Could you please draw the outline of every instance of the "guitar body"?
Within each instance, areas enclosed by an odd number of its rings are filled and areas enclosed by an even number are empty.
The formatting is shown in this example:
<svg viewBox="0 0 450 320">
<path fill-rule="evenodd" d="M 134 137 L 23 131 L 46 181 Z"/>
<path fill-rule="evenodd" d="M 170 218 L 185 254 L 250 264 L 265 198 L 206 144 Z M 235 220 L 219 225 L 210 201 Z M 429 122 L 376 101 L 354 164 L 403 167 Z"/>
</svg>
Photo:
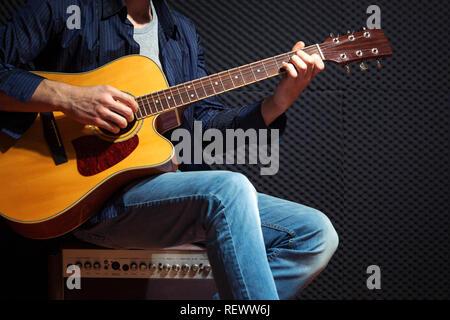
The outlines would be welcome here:
<svg viewBox="0 0 450 320">
<path fill-rule="evenodd" d="M 82 224 L 98 211 L 107 199 L 122 186 L 135 179 L 153 174 L 177 170 L 173 161 L 174 153 L 173 145 L 156 131 L 158 116 L 135 122 L 128 132 L 112 137 L 98 128 L 84 125 L 70 119 L 60 112 L 54 114 L 68 161 L 59 165 L 55 164 L 49 146 L 44 137 L 42 120 L 39 116 L 26 133 L 11 147 L 5 152 L 0 153 L 0 171 L 2 179 L 0 186 L 0 213 L 8 222 L 15 231 L 24 236 L 37 239 L 53 238 L 69 232 Z M 164 75 L 154 62 L 142 56 L 127 56 L 93 71 L 79 74 L 37 73 L 45 78 L 78 86 L 109 85 L 137 97 L 167 88 L 168 85 Z M 174 127 L 180 124 L 178 120 Z"/>
</svg>

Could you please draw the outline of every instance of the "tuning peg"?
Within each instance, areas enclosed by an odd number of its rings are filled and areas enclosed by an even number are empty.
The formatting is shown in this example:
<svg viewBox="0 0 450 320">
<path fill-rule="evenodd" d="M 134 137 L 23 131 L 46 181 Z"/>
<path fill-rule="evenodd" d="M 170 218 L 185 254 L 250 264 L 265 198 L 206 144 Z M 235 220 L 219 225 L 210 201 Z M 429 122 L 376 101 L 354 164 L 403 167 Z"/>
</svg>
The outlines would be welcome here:
<svg viewBox="0 0 450 320">
<path fill-rule="evenodd" d="M 349 65 L 345 65 L 345 67 L 347 74 L 351 74 L 351 71 Z"/>
<path fill-rule="evenodd" d="M 350 34 L 352 32 L 349 30 L 347 30 L 347 34 Z"/>
<path fill-rule="evenodd" d="M 368 68 L 368 66 L 363 62 L 361 62 L 360 67 L 361 71 L 366 71 Z"/>
<path fill-rule="evenodd" d="M 378 69 L 382 69 L 382 66 L 380 60 L 377 59 L 377 65 Z"/>
<path fill-rule="evenodd" d="M 333 38 L 334 38 L 334 34 L 332 33 L 330 33 L 330 37 Z"/>
</svg>

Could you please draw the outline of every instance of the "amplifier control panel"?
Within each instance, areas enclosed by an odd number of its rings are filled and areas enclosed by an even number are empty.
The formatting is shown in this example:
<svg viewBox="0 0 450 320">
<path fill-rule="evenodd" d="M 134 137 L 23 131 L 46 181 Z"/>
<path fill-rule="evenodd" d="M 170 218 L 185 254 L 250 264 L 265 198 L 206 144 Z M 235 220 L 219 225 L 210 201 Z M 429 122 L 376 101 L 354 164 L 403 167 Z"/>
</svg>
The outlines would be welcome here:
<svg viewBox="0 0 450 320">
<path fill-rule="evenodd" d="M 101 249 L 63 249 L 62 254 L 63 278 L 73 275 L 73 270 L 70 266 L 77 266 L 80 273 L 80 278 L 144 278 L 149 279 L 153 278 L 158 279 L 209 279 L 213 278 L 206 251 L 201 249 L 181 250 L 171 249 L 163 250 L 123 250 Z"/>
</svg>

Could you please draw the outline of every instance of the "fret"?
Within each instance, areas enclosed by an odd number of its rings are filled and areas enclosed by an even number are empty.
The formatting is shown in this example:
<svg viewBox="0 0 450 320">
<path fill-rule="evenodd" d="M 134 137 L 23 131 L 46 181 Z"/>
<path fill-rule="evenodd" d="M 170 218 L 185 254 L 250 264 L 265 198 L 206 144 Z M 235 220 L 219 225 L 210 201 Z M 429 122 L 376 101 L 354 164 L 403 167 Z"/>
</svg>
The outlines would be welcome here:
<svg viewBox="0 0 450 320">
<path fill-rule="evenodd" d="M 307 47 L 302 50 L 304 51 L 310 55 L 317 53 L 318 53 L 317 48 L 316 46 L 309 46 L 311 47 Z"/>
<path fill-rule="evenodd" d="M 282 55 L 275 58 L 276 62 L 277 60 L 277 65 L 281 66 L 278 68 L 282 68 L 283 67 L 282 64 L 284 62 L 288 63 L 290 59 L 291 58 L 284 56 L 286 55 Z"/>
<path fill-rule="evenodd" d="M 264 69 L 266 76 L 267 77 L 269 77 L 269 73 L 267 71 L 264 60 L 260 62 L 262 63 L 261 64 Z"/>
<path fill-rule="evenodd" d="M 262 66 L 260 62 L 258 62 L 253 64 L 249 67 L 251 68 L 256 81 L 259 81 L 266 78 L 265 74 L 264 76 L 264 71 Z"/>
<path fill-rule="evenodd" d="M 214 95 L 218 93 L 218 91 L 216 91 L 216 88 L 219 83 L 216 81 L 213 85 L 212 77 L 210 77 L 212 76 L 208 77 L 210 83 L 213 90 L 213 93 Z"/>
<path fill-rule="evenodd" d="M 239 71 L 241 75 L 243 82 L 243 84 L 250 84 L 254 82 L 253 78 L 254 79 L 256 80 L 256 78 L 254 76 L 252 71 L 250 70 L 252 72 L 245 72 L 245 69 L 243 74 L 242 69 L 242 68 L 246 68 L 248 71 L 249 67 L 248 65 L 245 66 L 236 68 L 239 70 Z"/>
<path fill-rule="evenodd" d="M 193 81 L 192 80 L 193 87 L 196 93 L 196 96 L 198 100 L 205 98 L 207 95 L 200 81 L 198 79 Z"/>
<path fill-rule="evenodd" d="M 211 81 L 211 84 L 215 85 L 214 86 L 214 91 L 217 93 L 221 93 L 226 91 L 224 84 L 223 86 L 222 78 L 217 74 L 210 77 Z"/>
<path fill-rule="evenodd" d="M 279 63 L 276 57 L 272 57 L 272 59 L 275 63 L 275 66 L 276 64 L 278 71 L 281 67 L 282 69 L 282 64 Z"/>
<path fill-rule="evenodd" d="M 149 115 L 152 115 L 158 113 L 158 108 L 157 110 L 156 104 L 154 100 L 154 95 L 150 95 L 146 97 L 146 98 L 148 102 L 149 110 Z"/>
<path fill-rule="evenodd" d="M 230 70 L 228 70 L 225 72 L 229 75 L 228 76 L 231 86 L 228 88 L 226 89 L 228 90 L 236 88 L 236 86 L 233 80 L 233 78 L 230 72 Z M 227 80 L 228 82 L 228 79 Z"/>
<path fill-rule="evenodd" d="M 170 88 L 169 89 L 163 90 L 164 96 L 165 96 L 168 107 L 166 110 L 168 109 L 172 109 L 176 105 L 174 101 L 172 92 Z"/>
<path fill-rule="evenodd" d="M 267 59 L 265 63 L 264 61 L 265 68 L 269 76 L 279 75 L 279 69 L 278 65 L 274 59 L 270 58 L 271 59 Z"/>
<path fill-rule="evenodd" d="M 179 86 L 176 86 L 172 88 L 178 92 L 173 95 L 174 97 L 175 104 L 178 106 L 184 105 L 184 101 L 183 101 L 179 90 Z"/>
<path fill-rule="evenodd" d="M 140 108 L 141 113 L 142 113 L 146 116 L 148 115 L 147 108 L 147 102 L 145 98 L 145 97 L 142 99 L 141 100 L 142 108 Z"/>
<path fill-rule="evenodd" d="M 137 112 L 136 113 L 135 117 L 138 119 L 144 118 L 143 114 L 142 113 L 141 105 L 138 103 L 139 104 L 139 108 Z"/>
<path fill-rule="evenodd" d="M 155 109 L 155 113 L 159 112 L 158 111 L 158 108 L 160 104 L 159 103 L 159 98 L 158 98 L 156 93 L 153 93 L 147 97 L 150 97 L 153 105 Z M 151 106 L 151 113 L 153 113 L 153 110 Z"/>
<path fill-rule="evenodd" d="M 200 82 L 201 83 L 204 90 L 206 94 L 206 97 L 209 97 L 214 95 L 215 93 L 214 88 L 210 80 L 211 79 L 201 79 Z M 209 84 L 205 84 L 204 81 L 209 82 Z M 208 80 L 210 81 L 207 81 Z"/>
<path fill-rule="evenodd" d="M 189 103 L 191 102 L 191 99 L 187 90 L 186 85 L 184 82 L 182 85 L 184 90 L 180 91 L 182 98 L 183 101 Z"/>
<path fill-rule="evenodd" d="M 165 89 L 161 91 L 163 95 L 163 105 L 165 105 L 164 111 L 165 111 L 171 108 L 171 104 L 170 103 L 172 98 L 170 92 L 169 93 L 167 89 Z"/>
<path fill-rule="evenodd" d="M 155 100 L 155 104 L 157 108 L 157 112 L 161 112 L 167 109 L 168 107 L 167 102 L 166 102 L 164 97 L 161 95 L 162 91 L 160 91 L 156 93 L 157 95 L 157 100 Z"/>
<path fill-rule="evenodd" d="M 136 113 L 138 116 L 142 116 L 142 109 L 144 106 L 143 102 L 141 97 L 140 97 L 136 99 L 137 102 L 139 107 L 138 108 L 138 112 Z M 140 115 L 138 114 L 139 112 L 140 114 Z"/>
<path fill-rule="evenodd" d="M 187 91 L 190 101 L 193 102 L 198 100 L 197 93 L 194 87 L 193 82 L 190 82 L 187 86 Z"/>
<path fill-rule="evenodd" d="M 279 57 L 280 60 L 284 62 L 289 63 L 289 62 L 291 58 L 295 53 L 287 53 L 289 54 L 284 54 Z"/>
<path fill-rule="evenodd" d="M 251 71 L 251 75 L 252 74 L 255 81 L 251 80 L 249 81 L 253 82 L 256 82 L 257 80 L 256 73 L 255 75 L 255 70 L 253 70 L 253 68 L 252 64 L 251 64 L 246 67 L 246 68 Z"/>
<path fill-rule="evenodd" d="M 223 93 L 224 92 L 228 90 L 226 89 L 222 80 L 222 78 L 220 74 L 221 73 L 217 74 L 217 76 L 220 81 L 220 83 L 223 89 Z"/>
<path fill-rule="evenodd" d="M 152 107 L 152 103 L 149 101 L 148 96 L 144 96 L 143 100 L 144 102 L 144 107 L 145 115 L 147 116 L 152 114 L 153 112 Z"/>
<path fill-rule="evenodd" d="M 230 75 L 231 73 L 233 83 L 235 88 L 243 86 L 245 83 L 244 79 L 243 78 L 239 68 L 235 68 L 235 69 L 230 70 Z M 237 73 L 238 72 L 240 73 Z"/>
</svg>

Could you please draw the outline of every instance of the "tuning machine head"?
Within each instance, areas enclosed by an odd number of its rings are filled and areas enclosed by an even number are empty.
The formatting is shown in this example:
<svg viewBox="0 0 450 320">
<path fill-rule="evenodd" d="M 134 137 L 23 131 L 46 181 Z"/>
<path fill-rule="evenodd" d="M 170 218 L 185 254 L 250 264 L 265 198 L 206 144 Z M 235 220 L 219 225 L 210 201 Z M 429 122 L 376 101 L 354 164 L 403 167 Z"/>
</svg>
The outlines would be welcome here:
<svg viewBox="0 0 450 320">
<path fill-rule="evenodd" d="M 366 65 L 364 61 L 360 63 L 360 67 L 361 71 L 366 71 L 368 70 L 368 66 Z"/>
<path fill-rule="evenodd" d="M 346 72 L 347 74 L 351 74 L 351 71 L 349 65 L 347 65 L 349 64 L 345 65 Z"/>
<path fill-rule="evenodd" d="M 382 69 L 382 67 L 381 63 L 379 59 L 377 59 L 377 65 L 378 69 Z"/>
</svg>

